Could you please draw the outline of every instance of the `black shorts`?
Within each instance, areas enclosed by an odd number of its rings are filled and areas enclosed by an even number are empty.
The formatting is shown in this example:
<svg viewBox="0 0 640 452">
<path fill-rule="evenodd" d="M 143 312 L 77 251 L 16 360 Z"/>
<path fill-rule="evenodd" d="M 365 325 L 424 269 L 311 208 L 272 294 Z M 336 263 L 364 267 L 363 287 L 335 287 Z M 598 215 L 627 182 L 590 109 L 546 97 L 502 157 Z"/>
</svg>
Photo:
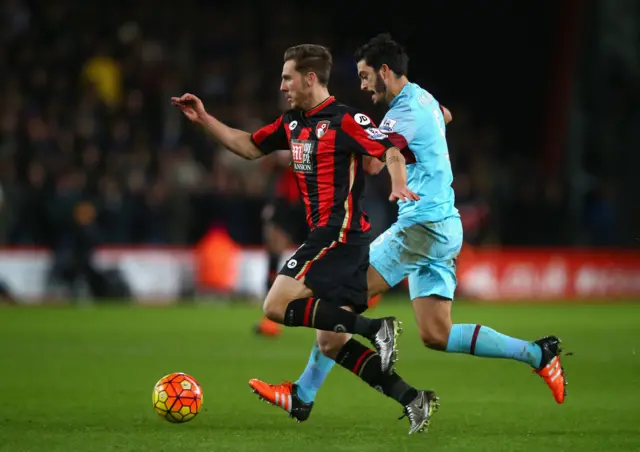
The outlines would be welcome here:
<svg viewBox="0 0 640 452">
<path fill-rule="evenodd" d="M 293 244 L 299 244 L 303 243 L 307 236 L 308 232 L 308 227 L 306 221 L 306 213 L 302 202 L 292 204 L 285 200 L 281 199 L 277 199 L 267 205 L 265 209 L 263 218 L 266 224 L 270 224 L 282 230 L 289 238 Z"/>
<path fill-rule="evenodd" d="M 342 306 L 349 306 L 357 313 L 364 312 L 368 307 L 367 286 L 367 273 L 369 265 L 369 244 L 344 244 L 333 240 L 334 234 L 318 233 L 314 231 L 303 244 L 284 265 L 279 273 L 299 280 L 304 278 L 305 285 L 311 289 L 317 298 Z"/>
</svg>

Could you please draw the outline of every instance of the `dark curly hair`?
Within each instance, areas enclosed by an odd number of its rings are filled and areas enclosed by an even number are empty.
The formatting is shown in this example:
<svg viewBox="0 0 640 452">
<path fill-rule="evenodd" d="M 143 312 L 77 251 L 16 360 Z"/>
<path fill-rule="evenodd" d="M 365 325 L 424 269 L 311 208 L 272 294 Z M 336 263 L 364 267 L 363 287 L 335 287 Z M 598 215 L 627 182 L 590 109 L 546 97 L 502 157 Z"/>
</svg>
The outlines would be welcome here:
<svg viewBox="0 0 640 452">
<path fill-rule="evenodd" d="M 408 70 L 408 63 L 409 59 L 407 54 L 402 46 L 393 40 L 390 34 L 386 33 L 378 35 L 365 44 L 358 48 L 355 53 L 356 61 L 363 61 L 377 71 L 385 64 L 399 77 L 407 74 Z"/>
</svg>

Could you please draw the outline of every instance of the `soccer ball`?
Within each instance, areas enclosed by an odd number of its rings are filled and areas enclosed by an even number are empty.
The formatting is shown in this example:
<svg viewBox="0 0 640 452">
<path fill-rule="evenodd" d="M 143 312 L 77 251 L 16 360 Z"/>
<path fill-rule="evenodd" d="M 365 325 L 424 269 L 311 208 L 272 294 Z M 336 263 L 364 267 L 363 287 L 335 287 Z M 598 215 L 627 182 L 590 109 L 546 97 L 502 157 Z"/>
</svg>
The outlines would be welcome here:
<svg viewBox="0 0 640 452">
<path fill-rule="evenodd" d="M 153 407 L 156 413 L 161 417 L 172 423 L 182 423 L 187 422 L 194 418 L 200 411 L 203 403 L 203 393 L 201 387 L 194 378 L 184 373 L 172 373 L 159 380 L 154 387 L 152 396 L 153 398 Z"/>
</svg>

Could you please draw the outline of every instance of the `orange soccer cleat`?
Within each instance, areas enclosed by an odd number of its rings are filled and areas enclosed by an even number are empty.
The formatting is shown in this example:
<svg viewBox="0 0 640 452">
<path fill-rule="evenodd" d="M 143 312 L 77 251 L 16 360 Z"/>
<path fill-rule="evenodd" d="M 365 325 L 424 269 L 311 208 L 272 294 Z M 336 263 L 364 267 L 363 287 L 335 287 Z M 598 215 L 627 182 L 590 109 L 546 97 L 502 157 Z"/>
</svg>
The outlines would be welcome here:
<svg viewBox="0 0 640 452">
<path fill-rule="evenodd" d="M 276 337 L 280 335 L 282 331 L 282 325 L 275 322 L 264 317 L 263 317 L 259 323 L 255 326 L 255 330 L 256 334 L 265 336 L 270 337 Z"/>
<path fill-rule="evenodd" d="M 297 420 L 297 422 L 302 422 L 308 419 L 314 402 L 307 403 L 303 402 L 297 395 L 297 385 L 290 382 L 284 382 L 279 385 L 272 385 L 257 379 L 252 379 L 248 382 L 253 392 L 257 394 L 259 398 L 271 404 L 279 407 L 289 413 L 289 417 Z"/>
<path fill-rule="evenodd" d="M 562 350 L 560 346 L 561 342 L 557 337 L 552 336 L 548 336 L 534 342 L 541 346 L 542 354 L 541 367 L 532 371 L 538 374 L 545 382 L 551 390 L 555 400 L 559 404 L 563 403 L 566 395 L 566 383 L 565 372 L 560 361 L 560 354 Z"/>
</svg>

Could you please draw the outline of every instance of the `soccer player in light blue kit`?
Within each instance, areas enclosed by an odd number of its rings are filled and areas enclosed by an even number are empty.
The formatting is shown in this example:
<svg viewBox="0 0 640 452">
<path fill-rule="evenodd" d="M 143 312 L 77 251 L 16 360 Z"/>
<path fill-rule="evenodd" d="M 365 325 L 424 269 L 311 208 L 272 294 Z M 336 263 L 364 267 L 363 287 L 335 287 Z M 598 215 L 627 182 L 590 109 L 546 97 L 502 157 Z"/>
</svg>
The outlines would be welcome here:
<svg viewBox="0 0 640 452">
<path fill-rule="evenodd" d="M 400 203 L 397 221 L 371 244 L 370 265 L 367 276 L 370 297 L 383 293 L 408 277 L 410 294 L 421 338 L 426 347 L 451 353 L 463 353 L 482 357 L 511 359 L 526 363 L 543 378 L 551 390 L 557 403 L 564 401 L 566 383 L 560 361 L 560 342 L 555 336 L 548 336 L 533 342 L 513 338 L 479 324 L 452 324 L 451 309 L 456 287 L 456 259 L 463 243 L 463 232 L 460 217 L 454 203 L 453 179 L 446 139 L 446 123 L 451 120 L 451 114 L 427 91 L 407 79 L 408 57 L 401 46 L 394 42 L 388 34 L 382 34 L 374 38 L 355 52 L 362 90 L 371 92 L 373 103 L 386 102 L 390 108 L 379 126 L 379 132 L 387 136 L 401 150 L 406 162 L 409 189 L 419 196 L 420 200 Z M 265 400 L 284 407 L 279 401 L 286 397 L 289 401 L 286 411 L 299 421 L 307 420 L 319 388 L 336 361 L 349 368 L 345 360 L 353 360 L 354 373 L 366 371 L 366 365 L 379 365 L 375 356 L 359 356 L 349 352 L 350 334 L 325 332 L 319 336 L 304 372 L 296 382 L 273 385 L 254 379 L 249 384 Z M 425 420 L 422 427 L 426 427 L 437 404 L 437 398 L 433 397 L 421 406 L 411 407 L 406 414 L 412 419 L 418 414 Z M 373 160 L 367 162 L 371 173 L 379 172 L 384 165 Z M 410 433 L 422 430 L 413 428 Z"/>
</svg>

